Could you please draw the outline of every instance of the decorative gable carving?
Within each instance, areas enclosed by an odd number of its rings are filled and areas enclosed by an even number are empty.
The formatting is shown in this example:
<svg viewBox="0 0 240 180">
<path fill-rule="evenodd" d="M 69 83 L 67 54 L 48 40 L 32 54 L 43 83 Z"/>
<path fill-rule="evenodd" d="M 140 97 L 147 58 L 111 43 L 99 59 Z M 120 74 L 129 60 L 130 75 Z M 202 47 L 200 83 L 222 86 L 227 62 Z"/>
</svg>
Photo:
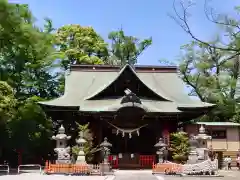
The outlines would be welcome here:
<svg viewBox="0 0 240 180">
<path fill-rule="evenodd" d="M 142 104 L 142 103 L 139 97 L 135 96 L 137 95 L 132 92 L 130 91 L 132 90 L 127 89 L 124 91 L 126 95 L 124 96 L 121 102 L 121 104 L 127 103 L 131 102 L 129 103 L 135 103 Z"/>
</svg>

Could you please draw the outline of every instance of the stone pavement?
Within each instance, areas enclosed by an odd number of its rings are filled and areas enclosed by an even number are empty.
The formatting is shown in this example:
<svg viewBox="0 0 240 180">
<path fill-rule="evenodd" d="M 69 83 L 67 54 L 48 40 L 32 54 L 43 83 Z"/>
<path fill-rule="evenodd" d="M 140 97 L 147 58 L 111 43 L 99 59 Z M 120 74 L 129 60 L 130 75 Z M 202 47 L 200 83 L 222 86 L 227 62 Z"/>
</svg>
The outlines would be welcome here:
<svg viewBox="0 0 240 180">
<path fill-rule="evenodd" d="M 152 176 L 152 171 L 148 170 L 119 170 L 121 171 L 117 171 L 113 174 L 115 174 L 115 179 L 113 180 L 157 180 L 157 179 L 153 174 Z"/>
<path fill-rule="evenodd" d="M 116 177 L 112 176 L 73 176 L 55 175 L 44 175 L 31 173 L 27 174 L 29 173 L 25 174 L 15 175 L 4 175 L 0 176 L 0 179 L 3 180 L 37 180 L 75 180 L 73 179 L 80 180 L 112 180 Z"/>
<path fill-rule="evenodd" d="M 231 171 L 222 171 L 224 170 L 219 171 L 219 174 L 225 176 L 223 177 L 200 177 L 194 176 L 196 177 L 191 177 L 169 176 L 161 175 L 155 176 L 151 174 L 152 172 L 148 170 L 139 170 L 135 171 L 129 170 L 119 170 L 121 171 L 117 171 L 114 173 L 116 177 L 115 176 L 115 180 L 236 180 L 240 179 L 240 171 L 235 170 Z"/>
<path fill-rule="evenodd" d="M 218 172 L 225 177 L 190 177 L 168 176 L 162 175 L 154 176 L 150 170 L 122 170 L 118 171 L 118 170 L 114 172 L 115 176 L 73 176 L 53 175 L 43 175 L 34 173 L 15 175 L 6 175 L 0 176 L 0 180 L 53 180 L 75 180 L 73 179 L 80 180 L 236 180 L 240 179 L 240 171 L 235 170 L 231 171 L 226 171 L 222 170 Z"/>
<path fill-rule="evenodd" d="M 231 171 L 226 171 L 220 170 L 219 173 L 221 175 L 223 175 L 223 177 L 196 177 L 198 176 L 193 177 L 187 176 L 189 177 L 185 177 L 169 176 L 155 176 L 160 180 L 236 180 L 240 179 L 240 171 L 235 171 L 237 170 Z"/>
</svg>

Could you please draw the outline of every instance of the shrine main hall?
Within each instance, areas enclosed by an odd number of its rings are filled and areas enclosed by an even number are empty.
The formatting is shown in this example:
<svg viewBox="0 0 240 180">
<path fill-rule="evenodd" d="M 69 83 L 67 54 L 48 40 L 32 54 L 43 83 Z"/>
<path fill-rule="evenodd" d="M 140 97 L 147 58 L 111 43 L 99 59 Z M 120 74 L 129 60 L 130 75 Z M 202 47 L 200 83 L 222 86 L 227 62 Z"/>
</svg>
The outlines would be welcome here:
<svg viewBox="0 0 240 180">
<path fill-rule="evenodd" d="M 111 153 L 118 161 L 118 165 L 125 166 L 131 164 L 132 166 L 139 165 L 141 158 L 147 156 L 152 157 L 153 161 L 156 155 L 156 150 L 154 146 L 160 137 L 164 138 L 164 143 L 169 144 L 169 137 L 170 133 L 177 131 L 179 123 L 184 123 L 203 115 L 211 110 L 215 105 L 206 103 L 190 98 L 187 94 L 184 83 L 179 76 L 177 67 L 169 66 L 141 66 L 139 65 L 131 66 L 127 64 L 123 67 L 118 66 L 100 65 L 72 65 L 68 74 L 66 74 L 64 95 L 56 99 L 40 103 L 44 109 L 55 123 L 59 119 L 66 129 L 67 134 L 77 137 L 76 126 L 76 122 L 83 124 L 89 123 L 89 127 L 93 135 L 93 143 L 96 147 L 102 142 L 104 137 L 107 137 L 109 142 L 112 144 Z M 75 140 L 73 137 L 70 146 L 75 144 Z"/>
</svg>

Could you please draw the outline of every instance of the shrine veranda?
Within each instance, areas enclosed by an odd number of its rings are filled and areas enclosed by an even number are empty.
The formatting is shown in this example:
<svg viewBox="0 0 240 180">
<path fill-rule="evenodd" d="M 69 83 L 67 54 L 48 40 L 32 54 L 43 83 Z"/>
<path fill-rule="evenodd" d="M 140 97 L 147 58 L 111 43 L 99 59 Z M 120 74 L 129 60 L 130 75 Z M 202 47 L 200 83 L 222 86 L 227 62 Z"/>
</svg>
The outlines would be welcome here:
<svg viewBox="0 0 240 180">
<path fill-rule="evenodd" d="M 142 167 L 141 158 L 149 162 L 144 165 L 151 166 L 155 159 L 157 149 L 153 147 L 161 136 L 165 143 L 169 143 L 169 134 L 177 131 L 178 124 L 187 122 L 204 114 L 212 109 L 215 105 L 191 99 L 184 90 L 184 84 L 178 76 L 177 67 L 163 66 L 134 66 L 126 65 L 123 67 L 118 66 L 96 65 L 72 65 L 69 74 L 66 75 L 64 95 L 56 99 L 40 103 L 48 115 L 51 116 L 54 122 L 60 120 L 66 130 L 66 134 L 73 136 L 69 142 L 71 146 L 76 145 L 75 140 L 77 135 L 76 126 L 76 122 L 83 124 L 89 123 L 89 127 L 93 135 L 93 143 L 95 147 L 102 142 L 104 137 L 107 137 L 109 142 L 112 143 L 111 154 L 112 161 L 117 159 L 118 166 L 129 167 Z M 94 160 L 97 164 L 100 160 L 100 153 L 95 153 Z"/>
</svg>

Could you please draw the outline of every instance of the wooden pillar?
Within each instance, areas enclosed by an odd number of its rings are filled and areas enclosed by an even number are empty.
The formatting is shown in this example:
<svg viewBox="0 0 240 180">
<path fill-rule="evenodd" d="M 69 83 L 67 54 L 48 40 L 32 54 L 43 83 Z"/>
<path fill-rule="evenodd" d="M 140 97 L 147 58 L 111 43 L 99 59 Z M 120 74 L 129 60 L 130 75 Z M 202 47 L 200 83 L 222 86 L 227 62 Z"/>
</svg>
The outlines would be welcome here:
<svg viewBox="0 0 240 180">
<path fill-rule="evenodd" d="M 103 129 L 102 122 L 99 118 L 99 122 L 97 126 L 98 128 L 97 127 L 98 131 L 98 144 L 102 143 L 104 137 L 101 136 L 103 136 L 102 133 Z"/>
<path fill-rule="evenodd" d="M 165 120 L 163 127 L 162 135 L 164 142 L 165 143 L 169 145 L 170 137 L 169 125 Z"/>
<path fill-rule="evenodd" d="M 98 124 L 94 124 L 96 125 L 97 133 L 96 133 L 98 137 L 97 138 L 98 145 L 100 145 L 102 143 L 103 139 L 102 135 L 103 129 L 103 124 L 102 126 L 103 120 L 102 122 L 99 118 L 98 121 L 100 122 L 94 122 Z M 102 161 L 102 159 L 101 155 L 102 155 L 100 151 L 97 156 L 97 161 L 98 163 Z"/>
<path fill-rule="evenodd" d="M 20 149 L 17 150 L 18 161 L 18 165 L 21 165 L 22 163 L 22 150 Z"/>
</svg>

